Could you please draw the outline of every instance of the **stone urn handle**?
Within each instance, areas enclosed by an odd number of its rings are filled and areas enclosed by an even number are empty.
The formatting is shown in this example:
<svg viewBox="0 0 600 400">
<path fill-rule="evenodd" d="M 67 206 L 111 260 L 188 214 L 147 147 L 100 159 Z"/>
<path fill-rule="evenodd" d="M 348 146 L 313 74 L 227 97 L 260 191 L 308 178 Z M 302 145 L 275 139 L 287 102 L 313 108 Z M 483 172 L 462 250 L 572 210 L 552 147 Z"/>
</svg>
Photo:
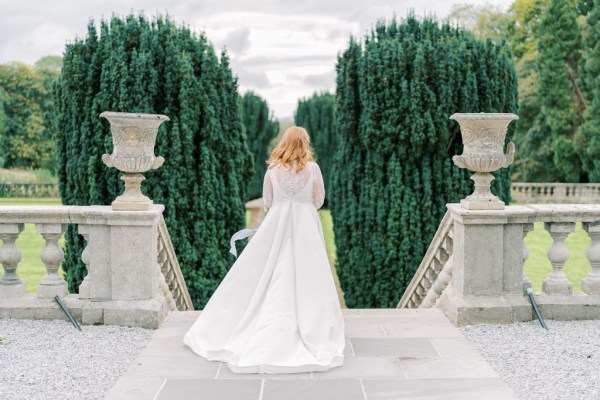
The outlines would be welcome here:
<svg viewBox="0 0 600 400">
<path fill-rule="evenodd" d="M 505 161 L 502 167 L 505 168 L 509 167 L 513 162 L 514 161 L 515 147 L 514 143 L 513 142 L 509 142 L 507 146 L 507 152 L 505 155 Z"/>
<path fill-rule="evenodd" d="M 157 156 L 153 162 L 153 163 L 151 167 L 153 169 L 158 169 L 164 163 L 165 159 L 161 156 Z"/>
<path fill-rule="evenodd" d="M 456 166 L 457 165 L 459 168 L 463 169 L 467 168 L 467 167 L 461 155 L 456 155 L 452 157 L 452 160 Z"/>
<path fill-rule="evenodd" d="M 110 168 L 114 167 L 114 165 L 112 162 L 111 155 L 109 154 L 103 154 L 102 156 L 102 160 L 105 165 Z"/>
</svg>

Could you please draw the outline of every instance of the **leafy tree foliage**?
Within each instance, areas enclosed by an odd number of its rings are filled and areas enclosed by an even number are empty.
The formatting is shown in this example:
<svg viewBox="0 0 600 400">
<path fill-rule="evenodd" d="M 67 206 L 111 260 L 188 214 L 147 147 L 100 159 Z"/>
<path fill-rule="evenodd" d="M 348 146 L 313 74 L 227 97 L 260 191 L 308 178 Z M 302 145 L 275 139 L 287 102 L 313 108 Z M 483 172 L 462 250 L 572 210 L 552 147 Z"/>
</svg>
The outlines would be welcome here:
<svg viewBox="0 0 600 400">
<path fill-rule="evenodd" d="M 236 80 L 231 72 L 227 54 L 223 52 L 219 58 L 205 36 L 193 34 L 187 26 L 178 26 L 167 18 L 159 17 L 150 22 L 144 15 L 113 16 L 109 21 L 102 20 L 99 34 L 93 22 L 89 23 L 86 37 L 75 40 L 66 47 L 62 72 L 55 92 L 58 111 L 58 175 L 60 194 L 64 204 L 74 205 L 109 204 L 123 189 L 118 170 L 102 165 L 101 156 L 113 150 L 109 124 L 98 116 L 103 111 L 155 113 L 168 115 L 171 120 L 162 125 L 157 137 L 155 153 L 166 158 L 162 168 L 147 173 L 143 188 L 154 201 L 165 205 L 164 216 L 195 307 L 202 309 L 232 264 L 233 258 L 228 252 L 230 235 L 245 225 L 246 183 L 252 175 L 252 157 L 245 140 Z M 64 263 L 70 288 L 76 291 L 83 278 L 85 269 L 79 258 L 85 243 L 71 226 L 66 234 L 66 258 Z"/>
<path fill-rule="evenodd" d="M 577 21 L 577 13 L 573 0 L 551 0 L 539 26 L 538 33 L 538 41 L 539 57 L 537 58 L 539 74 L 538 91 L 542 111 L 551 134 L 554 154 L 553 161 L 561 181 L 578 182 L 584 179 L 582 175 L 581 160 L 574 147 L 573 138 L 577 129 L 583 123 L 583 113 L 587 106 L 578 82 L 579 74 L 579 62 L 582 43 L 581 35 Z"/>
<path fill-rule="evenodd" d="M 488 39 L 498 42 L 506 38 L 506 32 L 510 21 L 510 17 L 500 6 L 492 5 L 488 3 L 482 4 L 457 3 L 452 6 L 448 17 L 451 22 L 457 21 L 460 26 L 470 30 L 479 38 Z"/>
<path fill-rule="evenodd" d="M 272 115 L 267 104 L 266 100 L 261 97 L 252 91 L 247 91 L 241 98 L 242 118 L 250 150 L 252 152 L 254 161 L 254 174 L 249 182 L 248 191 L 249 199 L 254 199 L 262 196 L 262 189 L 264 176 L 267 168 L 266 161 L 268 157 L 269 145 L 278 134 L 279 130 L 279 122 Z"/>
<path fill-rule="evenodd" d="M 455 202 L 473 192 L 470 173 L 453 165 L 450 157 L 463 151 L 458 123 L 447 118 L 455 112 L 515 112 L 517 108 L 517 82 L 513 63 L 507 46 L 476 40 L 471 33 L 427 18 L 421 21 L 410 15 L 404 21 L 379 22 L 362 44 L 351 38 L 348 48 L 337 58 L 336 118 L 340 143 L 334 157 L 329 201 L 333 219 L 337 252 L 337 271 L 348 307 L 395 307 L 418 266 L 446 210 L 446 203 Z M 510 170 L 502 169 L 495 174 L 493 192 L 509 202 Z M 508 141 L 512 136 L 512 125 L 507 135 Z"/>
<path fill-rule="evenodd" d="M 34 67 L 17 62 L 0 65 L 0 105 L 2 109 L 0 113 L 0 142 L 1 166 L 7 168 L 43 168 L 48 169 L 53 173 L 56 169 L 54 135 L 54 120 L 55 116 L 53 100 L 51 94 L 51 88 L 58 76 L 58 71 L 41 65 Z"/>
<path fill-rule="evenodd" d="M 296 125 L 304 127 L 309 133 L 323 177 L 326 193 L 329 193 L 333 156 L 339 143 L 338 136 L 335 125 L 335 95 L 328 93 L 316 93 L 308 98 L 300 99 L 298 103 L 295 118 Z M 326 196 L 326 202 L 325 206 L 328 206 L 328 196 Z"/>
<path fill-rule="evenodd" d="M 585 110 L 584 117 L 585 121 L 580 127 L 575 137 L 574 142 L 575 147 L 582 160 L 582 169 L 588 176 L 589 182 L 600 182 L 600 1 L 595 0 L 592 4 L 588 4 L 589 13 L 587 18 L 586 53 L 584 68 L 584 76 L 589 88 L 589 107 Z"/>
</svg>

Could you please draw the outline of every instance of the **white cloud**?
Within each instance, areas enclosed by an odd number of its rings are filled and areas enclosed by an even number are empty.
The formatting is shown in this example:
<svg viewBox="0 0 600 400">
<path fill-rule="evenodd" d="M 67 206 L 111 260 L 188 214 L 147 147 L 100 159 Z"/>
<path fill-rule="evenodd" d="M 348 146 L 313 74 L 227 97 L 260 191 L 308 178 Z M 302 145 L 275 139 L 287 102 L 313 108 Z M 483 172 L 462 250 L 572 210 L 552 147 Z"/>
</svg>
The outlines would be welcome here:
<svg viewBox="0 0 600 400">
<path fill-rule="evenodd" d="M 143 10 L 147 15 L 168 14 L 176 21 L 186 24 L 198 31 L 206 31 L 208 37 L 218 49 L 226 47 L 230 55 L 232 69 L 238 77 L 241 91 L 253 89 L 266 98 L 278 118 L 291 116 L 300 97 L 311 95 L 314 91 L 333 90 L 335 83 L 334 71 L 338 52 L 345 48 L 350 34 L 361 37 L 374 25 L 378 18 L 404 17 L 411 6 L 418 16 L 432 11 L 441 17 L 447 15 L 452 4 L 470 0 L 394 0 L 308 0 L 298 1 L 268 0 L 242 1 L 238 0 L 202 1 L 174 0 L 166 2 L 159 0 L 56 0 L 52 1 L 34 0 L 0 0 L 0 62 L 19 60 L 32 64 L 40 57 L 51 54 L 62 54 L 66 42 L 85 35 L 89 19 L 93 18 L 96 22 L 115 13 L 122 15 Z M 513 0 L 498 0 L 490 2 L 507 8 Z M 471 0 L 472 3 L 485 3 L 487 0 Z"/>
</svg>

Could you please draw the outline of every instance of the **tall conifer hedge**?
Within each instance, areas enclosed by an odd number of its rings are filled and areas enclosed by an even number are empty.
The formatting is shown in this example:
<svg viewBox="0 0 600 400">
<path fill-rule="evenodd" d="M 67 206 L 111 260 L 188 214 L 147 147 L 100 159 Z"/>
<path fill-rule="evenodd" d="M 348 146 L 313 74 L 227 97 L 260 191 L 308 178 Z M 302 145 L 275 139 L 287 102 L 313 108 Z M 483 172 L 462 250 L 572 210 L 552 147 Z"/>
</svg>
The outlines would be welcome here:
<svg viewBox="0 0 600 400">
<path fill-rule="evenodd" d="M 217 55 L 205 36 L 193 34 L 186 26 L 178 26 L 167 18 L 159 17 L 152 21 L 143 16 L 128 15 L 101 22 L 99 35 L 92 21 L 85 38 L 75 40 L 66 47 L 62 72 L 55 92 L 59 123 L 57 143 L 59 188 L 63 203 L 71 205 L 109 204 L 123 189 L 119 171 L 101 163 L 101 154 L 113 152 L 109 123 L 98 116 L 102 111 L 156 113 L 168 115 L 171 120 L 160 127 L 156 143 L 155 154 L 163 156 L 166 161 L 160 169 L 147 172 L 143 190 L 156 203 L 165 205 L 165 219 L 195 307 L 203 308 L 232 263 L 233 257 L 228 254 L 230 234 L 245 226 L 244 202 L 247 182 L 252 174 L 252 160 L 242 127 L 236 80 L 231 72 L 226 54 Z M 69 226 L 66 236 L 66 257 L 64 266 L 71 291 L 76 291 L 86 271 L 79 257 L 85 243 L 74 226 Z"/>
<path fill-rule="evenodd" d="M 300 99 L 298 103 L 295 118 L 295 124 L 304 127 L 309 133 L 323 177 L 326 193 L 329 193 L 331 169 L 334 154 L 337 148 L 339 142 L 338 135 L 335 125 L 335 95 L 328 93 L 315 93 L 311 97 Z M 328 206 L 328 197 L 326 194 L 325 205 Z"/>
<path fill-rule="evenodd" d="M 254 199 L 262 197 L 262 190 L 264 177 L 267 167 L 266 161 L 269 155 L 268 151 L 270 142 L 279 134 L 279 123 L 272 115 L 267 104 L 266 100 L 252 91 L 247 91 L 241 98 L 243 123 L 248 141 L 248 145 L 253 155 L 254 163 L 254 174 L 248 185 L 248 193 L 249 199 Z"/>
<path fill-rule="evenodd" d="M 348 48 L 339 56 L 337 66 L 337 126 L 341 142 L 334 158 L 329 200 L 333 219 L 337 252 L 337 270 L 348 307 L 395 307 L 419 265 L 446 209 L 446 203 L 455 202 L 472 192 L 471 173 L 454 166 L 450 157 L 463 151 L 458 123 L 447 118 L 455 112 L 517 112 L 517 86 L 515 70 L 506 46 L 476 40 L 467 32 L 427 18 L 422 21 L 410 16 L 403 21 L 379 22 L 362 44 L 351 38 Z M 510 200 L 510 177 L 508 169 L 503 169 L 495 174 L 492 191 L 506 201 Z M 514 122 L 508 131 L 507 140 L 511 139 L 514 128 Z"/>
</svg>

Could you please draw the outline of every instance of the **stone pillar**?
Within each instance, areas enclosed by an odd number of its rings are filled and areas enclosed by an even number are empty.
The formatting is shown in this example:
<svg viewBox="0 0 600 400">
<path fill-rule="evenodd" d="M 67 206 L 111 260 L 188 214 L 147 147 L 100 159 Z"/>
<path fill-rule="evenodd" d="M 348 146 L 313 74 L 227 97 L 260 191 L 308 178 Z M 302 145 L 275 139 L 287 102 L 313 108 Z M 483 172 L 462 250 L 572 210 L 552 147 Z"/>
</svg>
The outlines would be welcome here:
<svg viewBox="0 0 600 400">
<path fill-rule="evenodd" d="M 524 230 L 523 223 L 517 220 L 509 222 L 509 216 L 519 210 L 524 211 L 525 207 L 508 207 L 504 210 L 491 211 L 477 210 L 467 210 L 456 204 L 448 204 L 453 220 L 453 272 L 452 279 L 440 298 L 438 303 L 451 321 L 456 325 L 462 325 L 474 323 L 506 323 L 531 319 L 531 309 L 523 295 L 523 246 Z"/>
<path fill-rule="evenodd" d="M 569 251 L 564 241 L 570 233 L 575 230 L 575 222 L 564 222 L 556 223 L 552 222 L 550 223 L 545 223 L 545 227 L 549 232 L 553 239 L 553 243 L 549 249 L 547 255 L 553 267 L 553 272 L 543 281 L 542 288 L 543 292 L 550 295 L 572 295 L 572 284 L 567 278 L 563 270 L 564 265 L 569 257 Z"/>
<path fill-rule="evenodd" d="M 23 296 L 26 292 L 25 284 L 19 277 L 16 272 L 18 265 L 21 260 L 22 256 L 20 251 L 16 245 L 15 242 L 24 228 L 24 224 L 19 223 L 0 224 L 0 238 L 3 242 L 3 246 L 0 249 L 0 262 L 4 269 L 4 274 L 0 280 L 0 298 L 11 298 Z"/>
<path fill-rule="evenodd" d="M 86 246 L 82 252 L 81 256 L 82 262 L 86 265 L 87 274 L 82 282 L 79 287 L 79 297 L 82 299 L 89 299 L 90 297 L 91 276 L 90 275 L 90 259 L 89 238 L 89 234 L 90 230 L 88 225 L 83 224 L 78 226 L 78 233 L 82 235 L 86 243 Z"/>
<path fill-rule="evenodd" d="M 46 274 L 42 279 L 37 292 L 38 298 L 44 298 L 51 299 L 57 295 L 61 298 L 68 294 L 67 284 L 63 278 L 58 274 L 58 269 L 64 258 L 64 252 L 58 245 L 58 241 L 65 230 L 66 224 L 41 223 L 36 225 L 36 231 L 41 234 L 44 239 L 46 244 L 41 253 L 41 259 L 46 268 Z"/>
<path fill-rule="evenodd" d="M 528 233 L 534 229 L 534 224 L 524 224 L 523 227 L 524 232 L 523 233 L 523 266 L 522 270 L 523 270 L 522 274 L 523 280 L 523 293 L 527 295 L 527 289 L 532 288 L 532 284 L 526 275 L 524 271 L 524 265 L 529 257 L 529 250 L 525 242 L 525 238 L 527 237 Z"/>
<path fill-rule="evenodd" d="M 592 267 L 592 271 L 588 274 L 582 282 L 582 291 L 590 295 L 600 295 L 600 222 L 594 223 L 584 223 L 583 226 L 588 233 L 591 239 L 591 243 L 586 253 L 586 255 Z"/>
<path fill-rule="evenodd" d="M 261 223 L 264 218 L 265 214 L 263 203 L 263 198 L 259 198 L 250 201 L 246 203 L 246 209 L 250 214 L 249 222 L 247 227 L 251 229 L 256 229 Z"/>
<path fill-rule="evenodd" d="M 84 224 L 80 225 L 80 231 L 88 241 L 85 257 L 88 261 L 88 282 L 89 294 L 89 301 L 85 295 L 73 299 L 73 305 L 78 305 L 82 310 L 82 321 L 87 324 L 97 323 L 149 327 L 159 327 L 169 308 L 165 296 L 159 287 L 158 240 L 158 225 L 164 206 L 160 205 L 152 205 L 149 211 L 119 211 L 107 206 L 90 206 L 86 211 Z"/>
</svg>

